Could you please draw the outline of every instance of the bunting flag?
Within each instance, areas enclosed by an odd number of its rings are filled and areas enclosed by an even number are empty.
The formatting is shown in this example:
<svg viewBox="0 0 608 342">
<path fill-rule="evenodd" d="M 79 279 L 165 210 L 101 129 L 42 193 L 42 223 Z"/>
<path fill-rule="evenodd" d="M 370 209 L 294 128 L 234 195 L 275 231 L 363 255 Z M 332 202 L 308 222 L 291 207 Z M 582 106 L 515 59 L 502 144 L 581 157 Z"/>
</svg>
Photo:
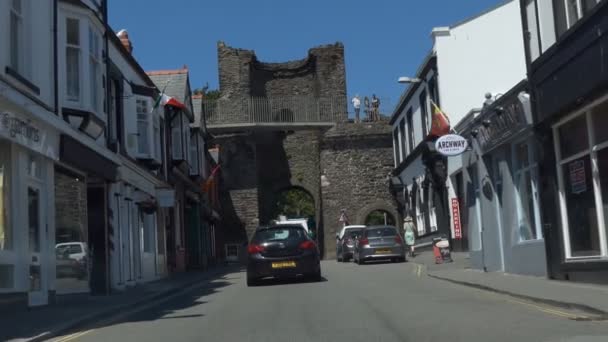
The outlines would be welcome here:
<svg viewBox="0 0 608 342">
<path fill-rule="evenodd" d="M 204 182 L 202 186 L 202 191 L 207 193 L 208 191 L 209 193 L 209 189 L 213 183 L 215 175 L 219 171 L 220 167 L 220 164 L 217 164 L 212 170 L 209 176 Z"/>
<path fill-rule="evenodd" d="M 450 133 L 450 122 L 448 117 L 435 102 L 431 100 L 432 110 L 432 124 L 431 129 L 428 136 L 436 137 L 440 137 Z"/>
</svg>

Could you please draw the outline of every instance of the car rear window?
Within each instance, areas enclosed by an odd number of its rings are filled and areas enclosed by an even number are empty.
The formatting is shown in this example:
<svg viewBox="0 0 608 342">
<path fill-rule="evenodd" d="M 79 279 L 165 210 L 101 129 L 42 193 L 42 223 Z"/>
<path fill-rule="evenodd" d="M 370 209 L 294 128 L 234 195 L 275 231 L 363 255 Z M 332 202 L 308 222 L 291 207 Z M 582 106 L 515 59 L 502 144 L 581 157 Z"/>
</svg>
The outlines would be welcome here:
<svg viewBox="0 0 608 342">
<path fill-rule="evenodd" d="M 345 234 L 347 237 L 352 238 L 356 238 L 360 236 L 363 230 L 361 229 L 353 229 L 351 230 L 347 230 Z"/>
<path fill-rule="evenodd" d="M 259 243 L 264 242 L 278 241 L 293 240 L 299 240 L 303 239 L 307 237 L 306 233 L 304 229 L 300 227 L 272 227 L 274 228 L 264 229 L 256 232 L 253 239 L 254 241 Z"/>
<path fill-rule="evenodd" d="M 367 229 L 366 232 L 366 236 L 371 238 L 378 237 L 394 236 L 397 235 L 396 232 L 395 228 L 385 227 L 380 227 L 378 228 Z"/>
</svg>

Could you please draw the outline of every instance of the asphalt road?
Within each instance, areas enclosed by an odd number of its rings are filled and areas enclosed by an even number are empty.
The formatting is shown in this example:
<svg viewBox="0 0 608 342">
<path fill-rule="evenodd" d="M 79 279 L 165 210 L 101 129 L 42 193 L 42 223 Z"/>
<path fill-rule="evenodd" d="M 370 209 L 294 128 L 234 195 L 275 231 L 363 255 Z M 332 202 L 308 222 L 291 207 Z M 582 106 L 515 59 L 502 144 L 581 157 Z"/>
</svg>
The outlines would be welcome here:
<svg viewBox="0 0 608 342">
<path fill-rule="evenodd" d="M 193 341 L 295 341 L 349 341 L 417 341 L 608 341 L 608 321 L 577 321 L 570 319 L 576 314 L 523 301 L 426 277 L 414 263 L 357 265 L 325 261 L 322 265 L 325 280 L 319 283 L 271 281 L 254 288 L 246 287 L 244 272 L 231 273 L 208 284 L 138 313 L 127 314 L 116 322 L 103 322 L 54 340 L 91 342 L 110 341 L 168 341 L 172 342 Z"/>
</svg>

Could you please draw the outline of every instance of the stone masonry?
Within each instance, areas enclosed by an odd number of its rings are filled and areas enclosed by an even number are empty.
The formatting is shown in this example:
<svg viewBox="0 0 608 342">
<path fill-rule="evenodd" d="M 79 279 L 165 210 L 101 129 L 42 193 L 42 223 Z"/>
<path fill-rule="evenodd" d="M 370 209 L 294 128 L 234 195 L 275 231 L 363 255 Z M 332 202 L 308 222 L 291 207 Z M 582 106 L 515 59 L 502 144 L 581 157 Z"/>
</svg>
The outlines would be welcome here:
<svg viewBox="0 0 608 342">
<path fill-rule="evenodd" d="M 389 191 L 387 177 L 392 169 L 392 139 L 389 125 L 385 122 L 358 124 L 346 122 L 346 81 L 343 44 L 339 43 L 312 48 L 305 59 L 283 63 L 261 63 L 253 51 L 231 48 L 220 42 L 218 48 L 221 106 L 230 106 L 229 115 L 223 117 L 224 123 L 240 123 L 246 114 L 244 105 L 249 97 L 271 98 L 301 96 L 320 98 L 328 96 L 342 98 L 339 108 L 331 108 L 343 114 L 331 129 L 326 128 L 297 130 L 287 124 L 272 130 L 251 130 L 236 127 L 230 132 L 223 131 L 214 133 L 212 124 L 209 128 L 220 148 L 222 209 L 223 228 L 226 243 L 242 243 L 251 236 L 258 224 L 268 223 L 273 217 L 278 196 L 282 191 L 296 187 L 307 191 L 315 201 L 319 243 L 325 257 L 335 257 L 335 234 L 339 226 L 340 209 L 345 209 L 351 224 L 363 223 L 368 214 L 375 210 L 385 210 L 399 220 L 395 203 Z M 320 183 L 322 174 L 330 182 L 324 186 Z"/>
</svg>

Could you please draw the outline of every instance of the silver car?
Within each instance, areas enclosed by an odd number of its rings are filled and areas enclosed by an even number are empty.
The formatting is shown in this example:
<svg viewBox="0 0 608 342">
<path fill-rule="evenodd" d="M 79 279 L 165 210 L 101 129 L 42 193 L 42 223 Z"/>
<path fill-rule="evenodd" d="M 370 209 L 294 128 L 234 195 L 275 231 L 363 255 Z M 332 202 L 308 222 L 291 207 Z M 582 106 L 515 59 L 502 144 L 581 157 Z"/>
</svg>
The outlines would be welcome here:
<svg viewBox="0 0 608 342">
<path fill-rule="evenodd" d="M 402 262 L 406 260 L 405 255 L 405 247 L 402 239 L 396 228 L 392 226 L 371 226 L 364 229 L 355 244 L 353 256 L 354 261 L 360 265 L 367 261 L 376 260 L 388 260 L 396 262 Z"/>
</svg>

